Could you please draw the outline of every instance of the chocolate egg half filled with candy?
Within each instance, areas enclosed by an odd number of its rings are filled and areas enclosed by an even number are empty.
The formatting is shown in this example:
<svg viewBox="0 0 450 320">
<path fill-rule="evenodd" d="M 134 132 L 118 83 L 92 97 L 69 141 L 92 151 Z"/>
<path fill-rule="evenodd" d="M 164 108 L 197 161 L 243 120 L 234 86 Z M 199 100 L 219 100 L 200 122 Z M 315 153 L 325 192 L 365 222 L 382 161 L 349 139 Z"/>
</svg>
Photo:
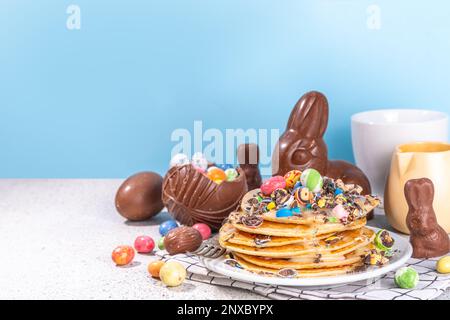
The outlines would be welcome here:
<svg viewBox="0 0 450 320">
<path fill-rule="evenodd" d="M 247 186 L 245 176 L 241 168 L 237 169 L 239 175 L 234 181 L 224 181 L 219 184 L 211 180 L 191 165 L 171 167 L 164 178 L 163 185 L 163 201 L 171 215 L 182 224 L 190 226 L 196 223 L 204 223 L 215 230 L 219 229 L 223 221 L 231 212 L 237 208 L 241 199 L 247 191 Z"/>
<path fill-rule="evenodd" d="M 141 172 L 131 176 L 122 183 L 117 192 L 115 200 L 116 210 L 124 217 L 133 221 L 141 221 L 151 218 L 162 210 L 164 206 L 161 198 L 162 192 L 162 178 L 159 174 L 152 172 Z"/>
</svg>

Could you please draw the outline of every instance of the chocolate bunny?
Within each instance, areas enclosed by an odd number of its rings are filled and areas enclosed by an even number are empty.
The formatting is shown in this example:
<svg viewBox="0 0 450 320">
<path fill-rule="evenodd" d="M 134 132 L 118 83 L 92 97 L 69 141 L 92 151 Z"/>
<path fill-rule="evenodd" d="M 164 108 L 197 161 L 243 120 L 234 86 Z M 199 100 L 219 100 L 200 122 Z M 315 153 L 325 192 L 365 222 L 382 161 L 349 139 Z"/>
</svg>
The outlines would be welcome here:
<svg viewBox="0 0 450 320">
<path fill-rule="evenodd" d="M 238 161 L 241 167 L 245 174 L 248 188 L 249 191 L 260 187 L 262 180 L 258 165 L 259 163 L 259 149 L 258 145 L 254 144 L 240 144 L 237 153 L 238 157 Z"/>
<path fill-rule="evenodd" d="M 313 168 L 319 171 L 323 175 L 335 179 L 341 179 L 347 184 L 357 184 L 363 188 L 363 194 L 371 194 L 371 189 L 369 180 L 359 168 L 348 162 L 339 160 L 331 162 L 328 158 L 328 151 L 323 137 L 327 128 L 329 111 L 327 99 L 322 93 L 316 91 L 312 91 L 303 95 L 297 103 L 291 113 L 286 130 L 280 138 L 274 150 L 272 161 L 272 171 L 273 175 L 283 175 L 291 170 L 296 169 L 301 171 L 308 168 Z M 368 215 L 369 220 L 373 214 Z"/>
<path fill-rule="evenodd" d="M 447 254 L 450 250 L 450 240 L 448 235 L 444 229 L 438 224 L 433 207 L 434 191 L 434 186 L 431 180 L 426 178 L 414 179 L 407 181 L 404 188 L 404 192 L 409 209 L 406 219 L 406 223 L 410 233 L 410 241 L 413 247 L 413 258 L 429 258 L 441 256 Z"/>
</svg>

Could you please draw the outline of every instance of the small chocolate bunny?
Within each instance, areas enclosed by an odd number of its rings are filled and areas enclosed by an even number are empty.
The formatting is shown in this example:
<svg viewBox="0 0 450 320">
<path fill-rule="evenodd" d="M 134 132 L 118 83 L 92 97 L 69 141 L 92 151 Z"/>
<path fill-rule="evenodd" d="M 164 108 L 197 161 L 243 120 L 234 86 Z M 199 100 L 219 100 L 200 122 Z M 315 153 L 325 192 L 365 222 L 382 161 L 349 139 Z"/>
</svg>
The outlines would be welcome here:
<svg viewBox="0 0 450 320">
<path fill-rule="evenodd" d="M 309 168 L 313 168 L 319 171 L 323 175 L 335 179 L 341 179 L 347 184 L 357 184 L 363 188 L 363 194 L 371 194 L 371 189 L 369 181 L 365 174 L 357 167 L 348 162 L 339 160 L 335 161 L 328 160 L 328 151 L 323 137 L 327 128 L 329 111 L 327 99 L 322 93 L 316 91 L 312 91 L 303 95 L 297 103 L 291 113 L 286 130 L 280 138 L 274 150 L 272 161 L 272 171 L 273 175 L 283 175 L 292 169 L 303 170 Z M 367 218 L 371 218 L 370 214 Z"/>
<path fill-rule="evenodd" d="M 410 233 L 410 241 L 413 247 L 413 258 L 429 258 L 441 256 L 447 254 L 450 250 L 450 240 L 448 235 L 444 229 L 438 224 L 433 207 L 434 191 L 434 186 L 431 180 L 426 178 L 414 179 L 407 181 L 404 188 L 404 192 L 409 209 L 406 219 L 406 223 Z"/>
<path fill-rule="evenodd" d="M 238 157 L 238 161 L 241 167 L 245 174 L 248 188 L 249 191 L 260 187 L 262 183 L 262 180 L 258 165 L 259 165 L 259 149 L 258 145 L 254 144 L 240 144 L 237 153 Z"/>
</svg>

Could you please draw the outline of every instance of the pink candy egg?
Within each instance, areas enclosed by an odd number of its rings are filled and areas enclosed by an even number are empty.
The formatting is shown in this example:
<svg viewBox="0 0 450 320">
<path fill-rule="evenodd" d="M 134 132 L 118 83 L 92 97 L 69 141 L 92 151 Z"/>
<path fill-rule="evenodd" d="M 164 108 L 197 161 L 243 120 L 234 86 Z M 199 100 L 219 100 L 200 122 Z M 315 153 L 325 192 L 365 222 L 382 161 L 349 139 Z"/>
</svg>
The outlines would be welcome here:
<svg viewBox="0 0 450 320">
<path fill-rule="evenodd" d="M 135 239 L 134 246 L 135 248 L 138 253 L 148 253 L 152 252 L 155 246 L 155 242 L 154 241 L 151 237 L 147 236 L 139 236 Z"/>
<path fill-rule="evenodd" d="M 265 181 L 261 186 L 261 192 L 265 195 L 270 195 L 271 193 L 277 189 L 284 189 L 286 186 L 286 180 L 281 176 L 275 176 Z"/>
<path fill-rule="evenodd" d="M 211 230 L 209 226 L 203 223 L 197 223 L 192 226 L 192 228 L 196 229 L 201 235 L 203 240 L 204 240 L 208 239 L 211 235 Z"/>
<path fill-rule="evenodd" d="M 346 219 L 347 218 L 349 214 L 341 204 L 340 204 L 333 208 L 332 213 L 333 216 L 340 220 L 342 219 Z"/>
</svg>

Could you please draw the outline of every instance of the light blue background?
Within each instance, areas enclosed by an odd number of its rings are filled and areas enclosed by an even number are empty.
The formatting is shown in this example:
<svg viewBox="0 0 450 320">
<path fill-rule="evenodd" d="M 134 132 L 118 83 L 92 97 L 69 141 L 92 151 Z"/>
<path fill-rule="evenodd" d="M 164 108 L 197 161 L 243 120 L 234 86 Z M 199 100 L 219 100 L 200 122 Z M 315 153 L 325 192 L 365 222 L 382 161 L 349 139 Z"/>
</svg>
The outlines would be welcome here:
<svg viewBox="0 0 450 320">
<path fill-rule="evenodd" d="M 292 106 L 304 92 L 313 89 L 324 91 L 330 102 L 330 122 L 326 137 L 331 157 L 352 160 L 349 117 L 355 112 L 382 107 L 423 107 L 446 111 L 450 110 L 450 1 L 375 1 L 353 0 L 268 1 L 260 0 L 136 0 L 116 1 L 84 0 L 1 0 L 0 5 L 0 177 L 29 178 L 93 178 L 124 177 L 138 170 L 165 172 L 173 145 L 169 136 L 175 128 L 192 129 L 194 120 L 202 120 L 205 128 L 284 128 Z M 81 7 L 81 30 L 70 31 L 66 27 L 66 8 L 71 3 Z M 367 26 L 367 6 L 374 3 L 381 7 L 381 30 L 370 30 Z"/>
</svg>

